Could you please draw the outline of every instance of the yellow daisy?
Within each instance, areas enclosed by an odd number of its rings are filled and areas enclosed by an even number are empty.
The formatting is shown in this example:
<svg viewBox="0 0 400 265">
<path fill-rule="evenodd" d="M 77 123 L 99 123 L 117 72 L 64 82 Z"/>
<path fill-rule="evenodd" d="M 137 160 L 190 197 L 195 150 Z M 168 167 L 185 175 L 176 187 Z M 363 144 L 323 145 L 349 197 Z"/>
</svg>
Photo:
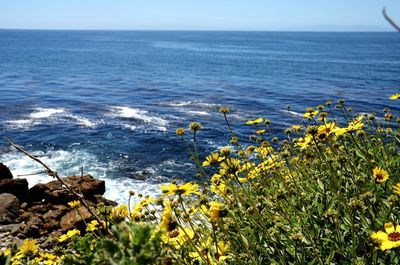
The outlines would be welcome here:
<svg viewBox="0 0 400 265">
<path fill-rule="evenodd" d="M 392 95 L 389 97 L 391 100 L 396 100 L 400 99 L 400 93 L 397 93 Z"/>
<path fill-rule="evenodd" d="M 389 177 L 389 175 L 387 171 L 378 167 L 375 167 L 373 170 L 373 176 L 374 180 L 378 183 L 382 183 L 386 182 Z"/>
<path fill-rule="evenodd" d="M 393 226 L 395 225 L 391 222 L 387 223 L 385 223 L 384 227 L 385 231 L 381 231 L 375 232 L 370 235 L 371 239 L 378 243 L 380 248 L 382 251 L 387 250 L 394 248 L 396 248 L 400 246 L 400 227 L 399 225 Z"/>
</svg>

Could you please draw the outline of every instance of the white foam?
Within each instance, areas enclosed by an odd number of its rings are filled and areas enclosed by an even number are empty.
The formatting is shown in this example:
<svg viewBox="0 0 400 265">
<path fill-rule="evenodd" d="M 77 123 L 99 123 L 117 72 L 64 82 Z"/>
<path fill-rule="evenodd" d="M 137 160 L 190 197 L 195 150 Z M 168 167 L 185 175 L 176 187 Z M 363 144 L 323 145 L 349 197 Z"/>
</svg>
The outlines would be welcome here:
<svg viewBox="0 0 400 265">
<path fill-rule="evenodd" d="M 137 130 L 137 126 L 132 125 L 128 124 L 122 124 L 122 127 L 133 131 Z"/>
<path fill-rule="evenodd" d="M 161 195 L 159 184 L 154 184 L 139 180 L 135 180 L 127 178 L 118 178 L 114 179 L 106 179 L 106 192 L 104 195 L 105 197 L 116 201 L 121 204 L 122 203 L 127 203 L 129 195 L 129 191 L 133 191 L 137 194 L 139 193 L 153 197 Z M 133 202 L 135 202 L 135 195 Z"/>
<path fill-rule="evenodd" d="M 72 114 L 69 114 L 65 116 L 73 120 L 75 120 L 78 125 L 89 128 L 94 128 L 99 124 L 96 122 L 92 121 L 87 118 Z"/>
<path fill-rule="evenodd" d="M 211 116 L 211 114 L 205 111 L 188 111 L 187 113 L 189 114 L 203 116 Z"/>
<path fill-rule="evenodd" d="M 15 120 L 11 120 L 5 121 L 6 126 L 12 129 L 26 129 L 43 124 L 51 125 L 71 122 L 71 119 L 76 124 L 83 127 L 92 128 L 96 127 L 98 124 L 98 122 L 92 121 L 85 117 L 80 116 L 72 113 L 65 109 L 61 108 L 36 108 L 34 112 L 30 113 L 26 118 Z"/>
<path fill-rule="evenodd" d="M 147 123 L 151 123 L 163 126 L 166 126 L 169 122 L 159 117 L 152 116 L 148 115 L 148 111 L 128 107 L 124 106 L 118 106 L 113 109 L 117 111 L 116 115 L 123 118 L 131 118 L 143 121 Z"/>
<path fill-rule="evenodd" d="M 216 108 L 222 105 L 218 104 L 210 103 L 208 103 L 197 101 L 175 101 L 171 102 L 167 102 L 162 104 L 165 105 L 173 107 L 185 107 L 192 106 L 204 108 L 210 109 L 211 108 Z"/>
<path fill-rule="evenodd" d="M 302 114 L 294 111 L 286 110 L 282 110 L 282 112 L 287 113 L 290 115 L 297 116 L 297 117 L 301 117 L 304 115 Z"/>
<path fill-rule="evenodd" d="M 37 108 L 36 111 L 30 114 L 29 117 L 33 119 L 40 119 L 47 118 L 53 115 L 65 112 L 65 110 L 61 108 L 56 109 L 54 108 Z"/>
</svg>

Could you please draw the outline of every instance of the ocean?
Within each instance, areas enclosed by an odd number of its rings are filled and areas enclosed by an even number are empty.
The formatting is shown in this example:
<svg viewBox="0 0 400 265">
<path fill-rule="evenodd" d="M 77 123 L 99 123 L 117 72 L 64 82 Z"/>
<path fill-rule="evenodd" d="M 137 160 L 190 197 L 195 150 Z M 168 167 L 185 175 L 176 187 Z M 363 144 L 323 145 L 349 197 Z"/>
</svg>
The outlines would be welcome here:
<svg viewBox="0 0 400 265">
<path fill-rule="evenodd" d="M 400 92 L 400 37 L 399 33 L 247 32 L 166 31 L 46 31 L 0 30 L 0 161 L 9 166 L 16 177 L 41 172 L 40 166 L 14 150 L 2 139 L 6 137 L 38 156 L 62 176 L 80 174 L 80 169 L 106 181 L 106 197 L 122 203 L 127 201 L 129 189 L 151 195 L 159 194 L 159 185 L 175 179 L 182 181 L 196 180 L 195 169 L 183 142 L 175 134 L 176 127 L 187 127 L 193 121 L 201 122 L 203 128 L 198 135 L 201 156 L 229 144 L 229 135 L 219 108 L 224 105 L 232 109 L 228 119 L 244 143 L 248 143 L 248 136 L 253 130 L 244 124 L 248 119 L 263 117 L 271 119 L 274 135 L 283 138 L 283 131 L 294 123 L 302 123 L 301 116 L 306 107 L 317 106 L 330 98 L 333 102 L 343 97 L 357 112 L 381 112 L 385 106 L 399 112 L 399 103 L 387 99 L 391 94 Z M 26 176 L 30 185 L 51 180 L 45 174 Z"/>
</svg>

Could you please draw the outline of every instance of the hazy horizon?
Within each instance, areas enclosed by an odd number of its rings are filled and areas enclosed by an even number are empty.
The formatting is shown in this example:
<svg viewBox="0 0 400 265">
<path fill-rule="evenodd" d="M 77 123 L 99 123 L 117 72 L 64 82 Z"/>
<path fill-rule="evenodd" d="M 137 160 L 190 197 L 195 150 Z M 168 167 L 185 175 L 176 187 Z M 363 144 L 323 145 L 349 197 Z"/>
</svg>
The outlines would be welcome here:
<svg viewBox="0 0 400 265">
<path fill-rule="evenodd" d="M 400 20 L 400 1 L 392 0 L 357 0 L 349 1 L 341 0 L 326 2 L 315 0 L 310 0 L 306 2 L 296 2 L 292 0 L 286 0 L 274 2 L 255 0 L 250 3 L 239 0 L 222 0 L 217 2 L 210 0 L 196 1 L 172 0 L 167 2 L 162 0 L 152 0 L 144 2 L 121 0 L 112 2 L 105 0 L 92 0 L 82 1 L 76 0 L 62 1 L 39 0 L 33 1 L 25 0 L 0 3 L 0 29 L 53 30 L 190 30 L 213 31 L 375 31 L 393 31 L 382 15 L 382 10 L 385 5 L 393 20 Z"/>
</svg>

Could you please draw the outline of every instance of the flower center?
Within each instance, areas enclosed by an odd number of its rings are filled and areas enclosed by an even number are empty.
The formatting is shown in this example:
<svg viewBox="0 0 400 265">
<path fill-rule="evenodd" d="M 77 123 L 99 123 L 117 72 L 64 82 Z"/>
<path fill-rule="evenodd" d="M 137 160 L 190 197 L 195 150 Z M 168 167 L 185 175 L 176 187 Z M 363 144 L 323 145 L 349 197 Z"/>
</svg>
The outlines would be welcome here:
<svg viewBox="0 0 400 265">
<path fill-rule="evenodd" d="M 381 174 L 377 174 L 376 176 L 376 180 L 379 181 L 383 179 L 383 176 Z"/>
<path fill-rule="evenodd" d="M 388 239 L 391 241 L 400 241 L 400 232 L 393 232 L 394 233 L 391 233 L 388 235 Z"/>
</svg>

